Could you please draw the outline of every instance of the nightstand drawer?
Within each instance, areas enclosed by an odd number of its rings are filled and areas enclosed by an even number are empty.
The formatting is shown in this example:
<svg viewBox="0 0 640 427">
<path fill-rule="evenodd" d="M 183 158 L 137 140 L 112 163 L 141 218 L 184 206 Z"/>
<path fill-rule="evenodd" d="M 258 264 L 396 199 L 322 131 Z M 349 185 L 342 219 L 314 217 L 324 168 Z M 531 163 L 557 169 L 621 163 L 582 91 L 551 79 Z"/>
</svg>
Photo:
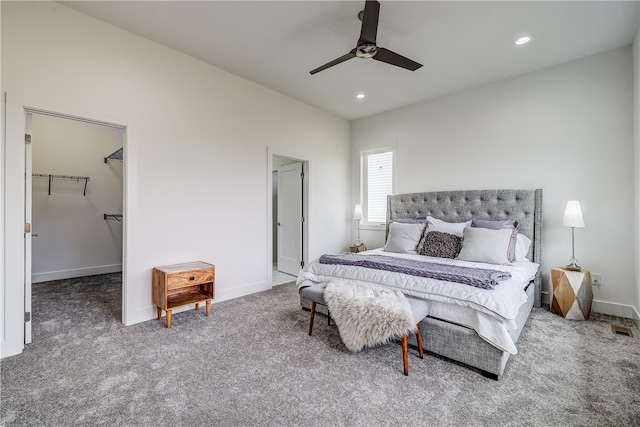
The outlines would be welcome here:
<svg viewBox="0 0 640 427">
<path fill-rule="evenodd" d="M 167 289 L 173 289 L 191 286 L 214 281 L 214 275 L 212 270 L 193 270 L 179 273 L 174 273 L 167 276 Z"/>
</svg>

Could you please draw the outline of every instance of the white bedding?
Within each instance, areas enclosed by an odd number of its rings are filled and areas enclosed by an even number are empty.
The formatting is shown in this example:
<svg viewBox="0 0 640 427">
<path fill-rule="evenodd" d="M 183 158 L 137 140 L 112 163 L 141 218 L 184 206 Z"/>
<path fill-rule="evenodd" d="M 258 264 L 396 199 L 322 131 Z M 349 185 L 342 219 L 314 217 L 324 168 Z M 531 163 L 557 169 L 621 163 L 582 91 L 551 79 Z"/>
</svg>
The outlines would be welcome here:
<svg viewBox="0 0 640 427">
<path fill-rule="evenodd" d="M 297 281 L 298 285 L 321 283 L 337 278 L 358 282 L 375 283 L 388 287 L 399 288 L 406 294 L 431 301 L 429 316 L 445 320 L 472 328 L 485 340 L 501 350 L 514 354 L 518 353 L 508 331 L 516 328 L 515 320 L 520 306 L 528 300 L 524 289 L 527 283 L 534 278 L 539 265 L 528 261 L 518 261 L 510 265 L 496 265 L 414 255 L 385 252 L 379 249 L 359 253 L 363 256 L 373 254 L 417 260 L 511 272 L 512 278 L 502 282 L 491 291 L 459 283 L 443 281 L 380 270 L 342 265 L 322 264 L 315 260 L 299 273 Z"/>
</svg>

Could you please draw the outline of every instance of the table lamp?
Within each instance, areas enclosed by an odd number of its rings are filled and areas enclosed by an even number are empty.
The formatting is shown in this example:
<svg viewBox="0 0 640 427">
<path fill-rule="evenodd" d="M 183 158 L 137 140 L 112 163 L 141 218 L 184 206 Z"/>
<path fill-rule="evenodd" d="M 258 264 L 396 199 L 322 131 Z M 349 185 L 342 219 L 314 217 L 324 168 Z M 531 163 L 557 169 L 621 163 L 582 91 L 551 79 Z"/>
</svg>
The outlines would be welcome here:
<svg viewBox="0 0 640 427">
<path fill-rule="evenodd" d="M 577 227 L 584 228 L 585 226 L 579 201 L 573 200 L 567 202 L 564 213 L 562 224 L 565 227 L 571 227 L 572 231 L 572 256 L 569 263 L 565 268 L 570 271 L 581 271 L 581 267 L 577 263 L 575 256 L 574 229 Z"/>
<path fill-rule="evenodd" d="M 362 208 L 360 204 L 356 204 L 355 207 L 353 219 L 357 221 L 357 238 L 355 242 L 355 246 L 360 246 L 362 243 L 360 239 L 360 222 L 363 218 L 363 213 Z"/>
</svg>

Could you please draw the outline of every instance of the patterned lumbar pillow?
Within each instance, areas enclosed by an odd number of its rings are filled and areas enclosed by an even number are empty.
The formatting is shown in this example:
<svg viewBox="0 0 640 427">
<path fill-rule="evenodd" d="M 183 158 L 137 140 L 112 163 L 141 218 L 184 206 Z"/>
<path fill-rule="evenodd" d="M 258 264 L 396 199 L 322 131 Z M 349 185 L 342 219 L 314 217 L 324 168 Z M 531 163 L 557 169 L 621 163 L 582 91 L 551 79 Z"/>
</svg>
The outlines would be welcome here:
<svg viewBox="0 0 640 427">
<path fill-rule="evenodd" d="M 419 254 L 427 256 L 446 258 L 454 258 L 458 256 L 462 246 L 462 238 L 453 234 L 436 231 L 428 231 L 425 236 L 423 245 L 419 249 Z"/>
</svg>

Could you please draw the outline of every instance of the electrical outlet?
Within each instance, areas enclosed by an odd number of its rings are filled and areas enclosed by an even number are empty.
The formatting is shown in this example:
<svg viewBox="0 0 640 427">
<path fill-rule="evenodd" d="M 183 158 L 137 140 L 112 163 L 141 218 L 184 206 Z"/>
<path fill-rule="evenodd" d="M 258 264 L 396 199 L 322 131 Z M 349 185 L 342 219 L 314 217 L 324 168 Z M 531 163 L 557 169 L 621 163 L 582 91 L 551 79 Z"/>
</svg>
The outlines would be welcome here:
<svg viewBox="0 0 640 427">
<path fill-rule="evenodd" d="M 592 285 L 597 286 L 601 286 L 602 284 L 602 275 L 598 273 L 591 273 Z"/>
</svg>

